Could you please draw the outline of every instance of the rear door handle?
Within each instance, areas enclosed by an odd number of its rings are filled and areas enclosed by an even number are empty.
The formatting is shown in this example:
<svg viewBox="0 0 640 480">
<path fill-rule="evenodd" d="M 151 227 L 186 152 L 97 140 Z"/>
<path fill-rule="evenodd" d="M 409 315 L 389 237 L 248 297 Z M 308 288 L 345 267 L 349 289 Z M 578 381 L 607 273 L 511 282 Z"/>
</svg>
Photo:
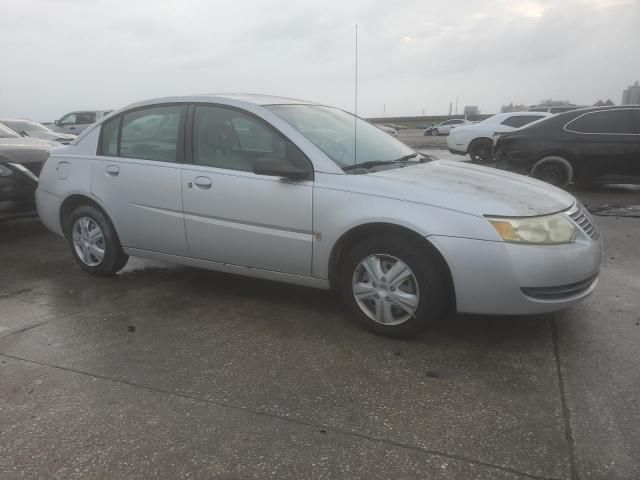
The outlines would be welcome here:
<svg viewBox="0 0 640 480">
<path fill-rule="evenodd" d="M 107 175 L 108 174 L 112 176 L 117 176 L 119 173 L 119 167 L 116 165 L 108 165 L 106 168 Z"/>
<path fill-rule="evenodd" d="M 212 182 L 210 178 L 202 176 L 197 176 L 194 180 L 195 185 L 200 188 L 207 189 L 211 188 L 212 184 Z"/>
</svg>

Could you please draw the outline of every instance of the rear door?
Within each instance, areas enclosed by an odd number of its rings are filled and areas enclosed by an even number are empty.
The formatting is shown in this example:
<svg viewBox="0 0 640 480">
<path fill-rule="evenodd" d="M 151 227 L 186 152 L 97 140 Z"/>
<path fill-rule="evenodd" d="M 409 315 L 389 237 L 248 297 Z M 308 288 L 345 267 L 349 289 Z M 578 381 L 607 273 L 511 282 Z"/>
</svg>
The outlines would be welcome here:
<svg viewBox="0 0 640 480">
<path fill-rule="evenodd" d="M 115 226 L 123 246 L 133 248 L 175 255 L 185 256 L 187 252 L 182 203 L 180 173 L 180 162 L 183 158 L 185 106 L 172 104 L 145 107 L 129 111 L 110 120 L 101 126 L 101 140 L 97 159 L 93 165 L 91 191 L 103 202 Z"/>
<path fill-rule="evenodd" d="M 195 106 L 192 122 L 192 144 L 186 149 L 192 153 L 192 163 L 182 165 L 182 186 L 186 229 L 190 257 L 235 265 L 306 276 L 311 275 L 313 234 L 312 217 L 312 179 L 296 181 L 253 173 L 253 163 L 264 156 L 293 162 L 309 169 L 311 179 L 313 170 L 309 161 L 290 141 L 260 119 L 242 111 L 222 106 Z"/>
</svg>

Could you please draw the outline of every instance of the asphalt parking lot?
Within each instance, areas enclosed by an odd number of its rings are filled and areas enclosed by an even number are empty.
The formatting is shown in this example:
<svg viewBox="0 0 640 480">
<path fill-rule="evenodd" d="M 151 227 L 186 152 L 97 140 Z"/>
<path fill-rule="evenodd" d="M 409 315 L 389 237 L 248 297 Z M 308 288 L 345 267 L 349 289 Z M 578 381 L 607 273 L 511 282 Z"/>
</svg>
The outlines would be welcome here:
<svg viewBox="0 0 640 480">
<path fill-rule="evenodd" d="M 0 224 L 0 478 L 96 478 L 262 478 L 625 479 L 640 478 L 640 218 L 595 217 L 606 243 L 600 286 L 591 298 L 574 308 L 552 315 L 528 317 L 454 316 L 415 341 L 396 341 L 366 333 L 350 321 L 337 299 L 327 292 L 134 259 L 116 278 L 88 277 L 75 265 L 64 241 L 45 230 L 36 219 Z M 587 204 L 640 204 L 640 187 L 606 187 L 576 194 Z"/>
</svg>

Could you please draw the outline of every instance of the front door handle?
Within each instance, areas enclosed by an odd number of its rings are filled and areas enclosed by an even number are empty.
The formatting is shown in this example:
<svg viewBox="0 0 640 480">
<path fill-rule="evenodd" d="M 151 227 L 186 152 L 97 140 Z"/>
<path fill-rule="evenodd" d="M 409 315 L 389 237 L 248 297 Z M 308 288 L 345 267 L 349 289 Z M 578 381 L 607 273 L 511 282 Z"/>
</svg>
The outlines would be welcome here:
<svg viewBox="0 0 640 480">
<path fill-rule="evenodd" d="M 202 176 L 199 176 L 194 179 L 194 184 L 198 187 L 205 189 L 207 189 L 211 188 L 212 184 L 212 182 L 210 178 Z"/>
<path fill-rule="evenodd" d="M 107 175 L 108 174 L 112 176 L 117 176 L 119 173 L 119 167 L 116 165 L 108 165 L 106 168 Z"/>
</svg>

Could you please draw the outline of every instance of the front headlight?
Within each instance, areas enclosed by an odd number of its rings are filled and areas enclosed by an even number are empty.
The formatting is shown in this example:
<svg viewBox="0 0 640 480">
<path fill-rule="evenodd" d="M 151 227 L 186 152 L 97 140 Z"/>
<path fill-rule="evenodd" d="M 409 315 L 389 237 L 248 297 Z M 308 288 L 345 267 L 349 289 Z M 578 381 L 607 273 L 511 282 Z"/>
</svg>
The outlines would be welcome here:
<svg viewBox="0 0 640 480">
<path fill-rule="evenodd" d="M 488 219 L 504 241 L 518 243 L 545 245 L 562 244 L 570 243 L 574 240 L 576 232 L 576 228 L 564 214 L 555 214 L 537 217 L 511 218 L 496 218 L 492 217 Z"/>
</svg>

